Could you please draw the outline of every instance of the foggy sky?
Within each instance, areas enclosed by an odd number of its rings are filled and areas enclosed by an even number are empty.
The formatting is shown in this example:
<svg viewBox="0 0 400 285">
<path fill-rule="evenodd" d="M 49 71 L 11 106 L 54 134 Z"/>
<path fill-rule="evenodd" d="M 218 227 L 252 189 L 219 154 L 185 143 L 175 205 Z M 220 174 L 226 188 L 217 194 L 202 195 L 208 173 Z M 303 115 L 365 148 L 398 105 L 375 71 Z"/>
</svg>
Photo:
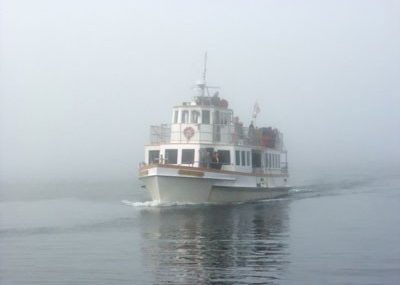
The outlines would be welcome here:
<svg viewBox="0 0 400 285">
<path fill-rule="evenodd" d="M 124 1 L 37 1 L 0 0 L 0 181 L 26 181 L 136 179 L 138 163 L 143 160 L 143 145 L 149 141 L 149 125 L 170 122 L 172 106 L 193 97 L 192 85 L 201 77 L 204 51 L 208 51 L 208 83 L 221 87 L 220 96 L 227 99 L 235 112 L 246 125 L 250 122 L 253 105 L 257 100 L 261 110 L 256 123 L 278 127 L 284 134 L 292 172 L 365 166 L 400 167 L 400 1 Z"/>
</svg>

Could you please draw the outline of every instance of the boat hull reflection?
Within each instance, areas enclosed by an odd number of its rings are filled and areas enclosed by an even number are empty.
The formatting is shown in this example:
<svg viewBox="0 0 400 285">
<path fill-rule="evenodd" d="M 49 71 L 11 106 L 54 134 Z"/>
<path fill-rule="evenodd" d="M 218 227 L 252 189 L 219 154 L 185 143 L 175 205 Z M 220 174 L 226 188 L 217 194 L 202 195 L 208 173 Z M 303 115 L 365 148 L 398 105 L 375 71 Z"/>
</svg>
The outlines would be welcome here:
<svg viewBox="0 0 400 285">
<path fill-rule="evenodd" d="M 221 205 L 166 207 L 151 208 L 141 211 L 143 232 L 142 243 L 143 261 L 154 277 L 154 283 L 192 284 L 205 283 L 248 283 L 269 282 L 280 279 L 287 267 L 288 261 L 287 257 L 288 219 L 288 200 L 274 200 L 266 202 L 259 202 L 237 205 Z"/>
</svg>

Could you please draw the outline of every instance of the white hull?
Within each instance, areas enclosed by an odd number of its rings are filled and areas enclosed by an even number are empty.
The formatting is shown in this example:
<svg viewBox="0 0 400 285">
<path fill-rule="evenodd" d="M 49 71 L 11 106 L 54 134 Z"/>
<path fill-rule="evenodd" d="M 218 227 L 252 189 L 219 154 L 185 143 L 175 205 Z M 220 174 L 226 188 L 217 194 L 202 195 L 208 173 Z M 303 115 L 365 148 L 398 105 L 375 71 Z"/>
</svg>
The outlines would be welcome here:
<svg viewBox="0 0 400 285">
<path fill-rule="evenodd" d="M 203 170 L 199 171 L 198 168 L 184 169 L 156 166 L 141 171 L 140 179 L 143 181 L 153 200 L 163 202 L 177 202 L 204 203 L 208 202 L 217 203 L 242 202 L 256 200 L 270 199 L 279 197 L 286 196 L 290 187 L 286 185 L 287 177 L 283 175 L 279 176 L 258 176 L 245 174 L 231 173 L 226 171 L 220 172 Z M 260 178 L 264 178 L 265 183 L 261 184 L 257 184 Z M 275 185 L 268 186 L 268 183 Z"/>
<path fill-rule="evenodd" d="M 240 187 L 236 188 L 232 187 L 213 187 L 210 198 L 210 202 L 224 203 L 231 202 L 241 202 L 259 200 L 272 199 L 282 197 L 287 195 L 290 188 L 288 187 L 263 188 L 246 188 Z"/>
</svg>

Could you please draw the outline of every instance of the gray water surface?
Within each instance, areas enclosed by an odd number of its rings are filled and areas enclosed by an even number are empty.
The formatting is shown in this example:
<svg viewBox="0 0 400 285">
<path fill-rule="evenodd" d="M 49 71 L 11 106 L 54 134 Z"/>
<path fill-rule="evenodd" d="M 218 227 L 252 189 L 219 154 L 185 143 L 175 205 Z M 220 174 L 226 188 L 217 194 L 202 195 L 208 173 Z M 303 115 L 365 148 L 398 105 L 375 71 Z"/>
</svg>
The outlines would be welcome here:
<svg viewBox="0 0 400 285">
<path fill-rule="evenodd" d="M 140 187 L 130 188 L 125 185 L 109 184 L 92 186 L 74 185 L 30 186 L 3 186 L 0 208 L 0 284 L 8 284 L 230 284 L 400 284 L 400 177 L 387 177 L 383 179 L 352 179 L 313 183 L 294 189 L 288 198 L 260 202 L 222 205 L 157 205 L 146 201 L 149 197 Z"/>
</svg>

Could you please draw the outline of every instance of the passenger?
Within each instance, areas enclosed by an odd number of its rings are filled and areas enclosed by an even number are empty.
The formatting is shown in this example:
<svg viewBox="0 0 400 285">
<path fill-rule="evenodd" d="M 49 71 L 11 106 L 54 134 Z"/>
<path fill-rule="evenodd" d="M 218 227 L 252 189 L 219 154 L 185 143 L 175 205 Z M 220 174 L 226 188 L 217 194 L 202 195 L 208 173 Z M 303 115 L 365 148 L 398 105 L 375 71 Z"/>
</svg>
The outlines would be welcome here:
<svg viewBox="0 0 400 285">
<path fill-rule="evenodd" d="M 222 166 L 222 160 L 219 153 L 217 151 L 217 160 L 216 169 L 221 170 Z"/>
<path fill-rule="evenodd" d="M 216 157 L 216 152 L 213 152 L 211 159 L 211 163 L 210 165 L 212 169 L 215 169 L 215 165 L 217 160 Z"/>
<path fill-rule="evenodd" d="M 220 170 L 222 166 L 222 165 L 220 161 L 219 153 L 218 152 L 214 152 L 212 156 L 211 168 Z"/>
</svg>

